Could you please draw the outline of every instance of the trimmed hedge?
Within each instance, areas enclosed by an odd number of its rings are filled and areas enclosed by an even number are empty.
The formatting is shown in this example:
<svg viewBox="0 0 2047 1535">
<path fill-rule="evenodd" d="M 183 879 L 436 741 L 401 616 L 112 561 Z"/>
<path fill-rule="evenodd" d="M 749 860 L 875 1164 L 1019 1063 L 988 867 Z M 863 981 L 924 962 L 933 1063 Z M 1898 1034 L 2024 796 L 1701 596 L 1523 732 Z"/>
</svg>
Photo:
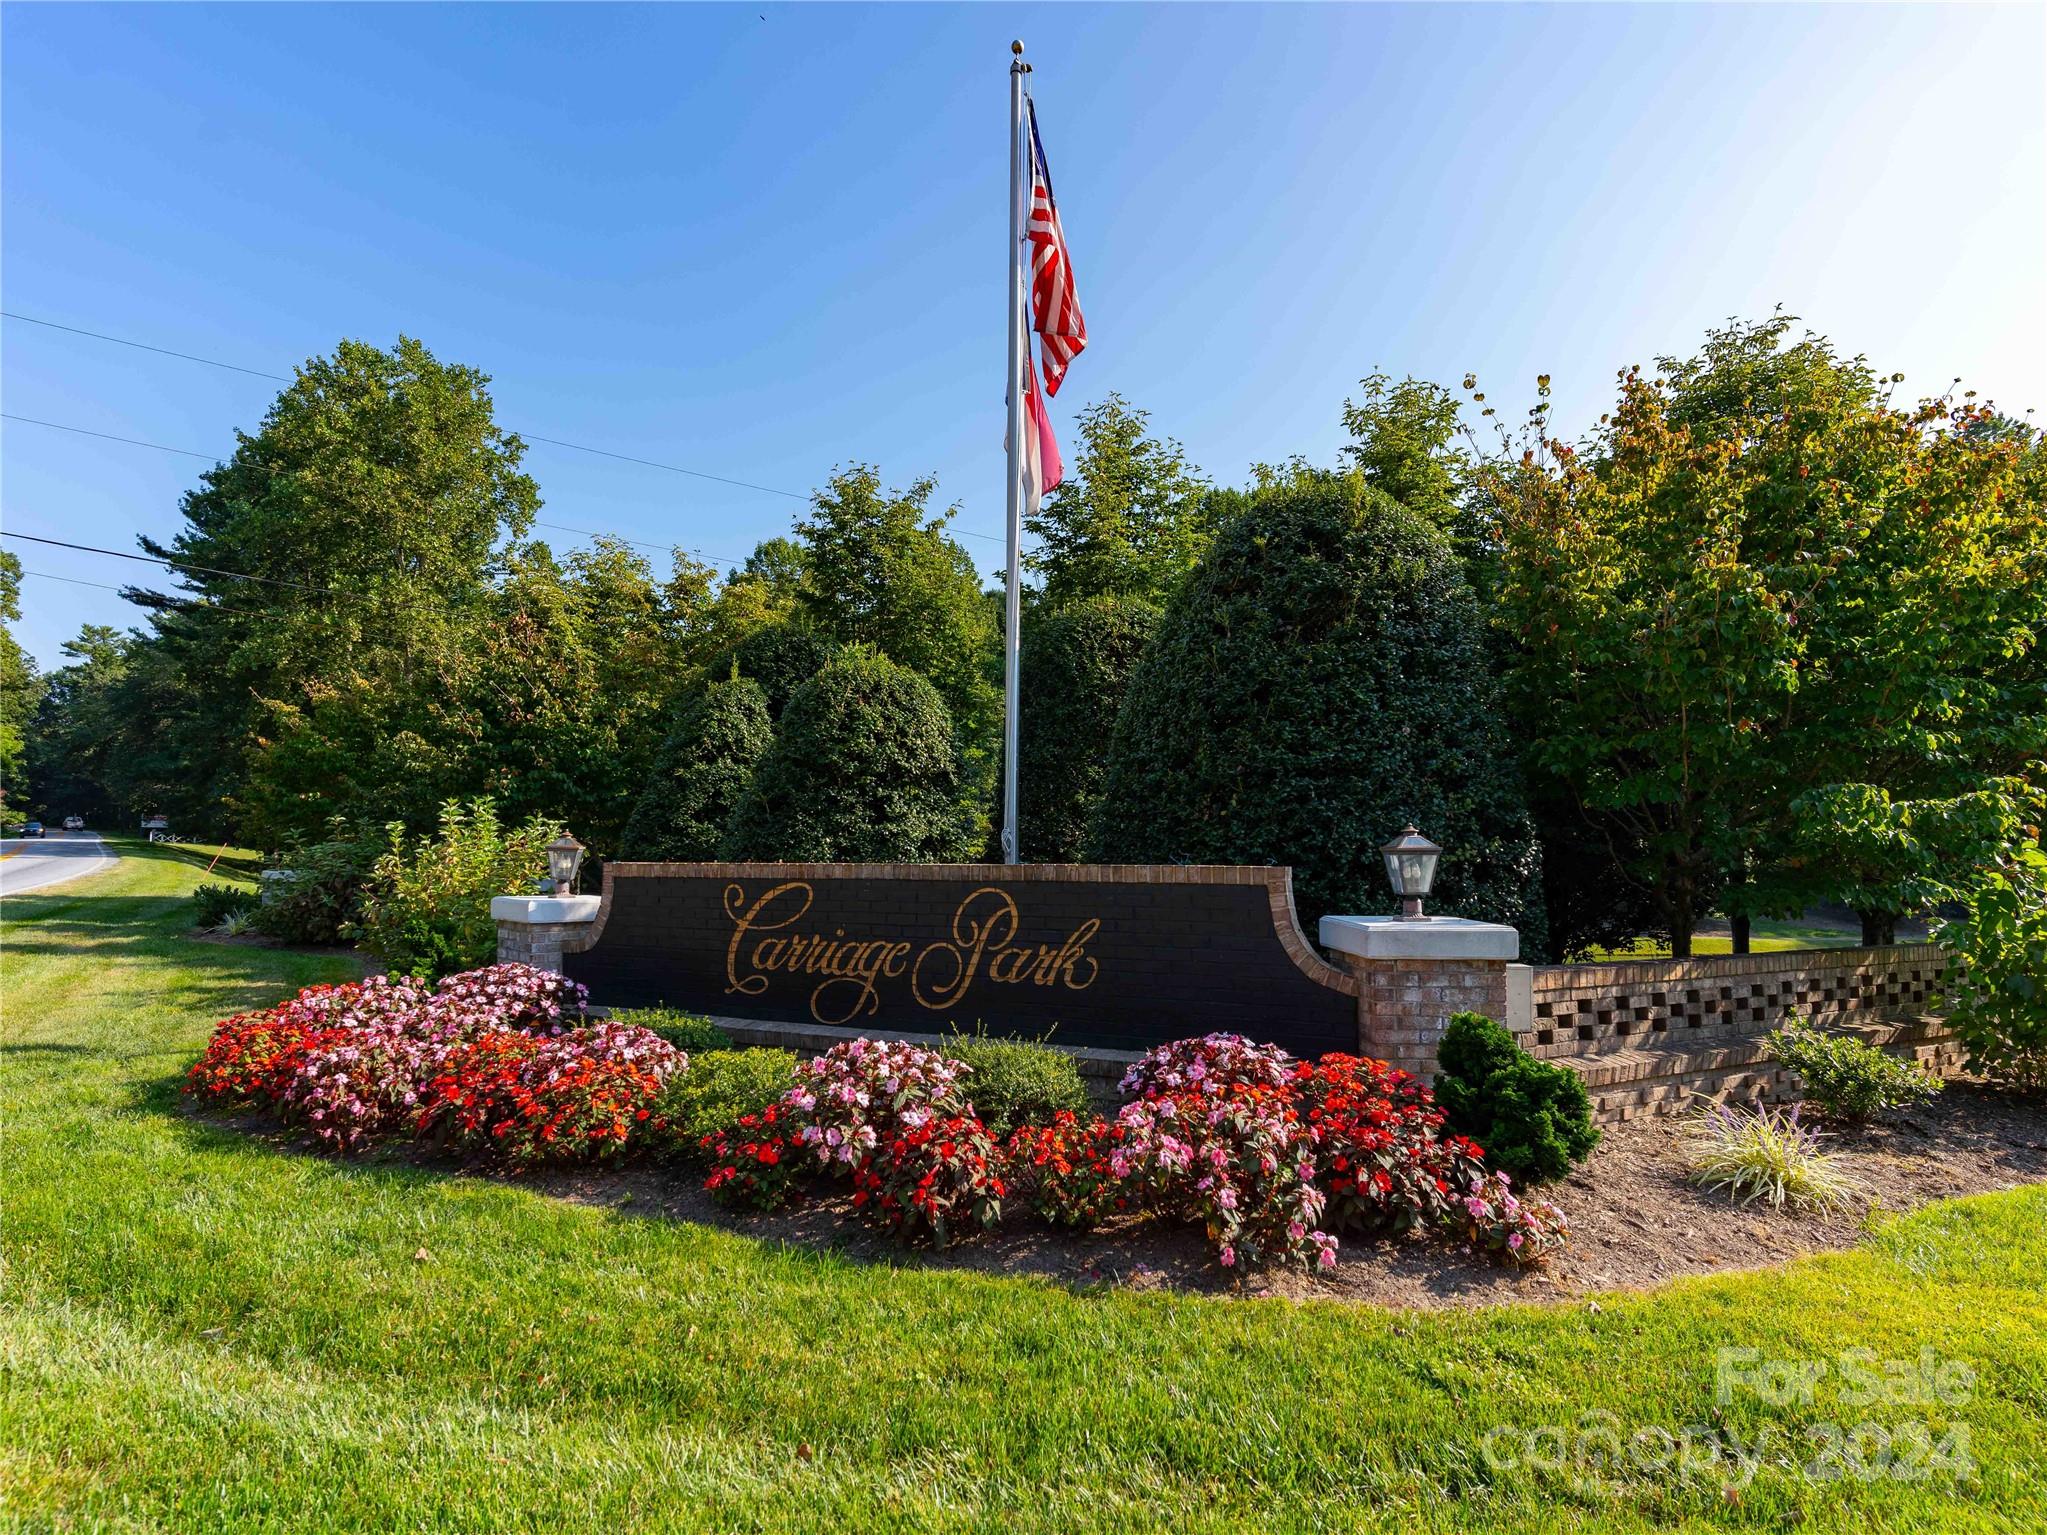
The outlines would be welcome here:
<svg viewBox="0 0 2047 1535">
<path fill-rule="evenodd" d="M 662 1088 L 653 1113 L 663 1124 L 669 1155 L 684 1161 L 702 1161 L 701 1138 L 734 1129 L 743 1116 L 760 1114 L 792 1087 L 797 1058 L 792 1051 L 773 1049 L 719 1049 L 691 1056 L 688 1069 L 669 1078 Z"/>
<path fill-rule="evenodd" d="M 942 1045 L 943 1053 L 971 1068 L 964 1085 L 975 1114 L 998 1139 L 1022 1124 L 1050 1124 L 1061 1110 L 1084 1116 L 1091 1106 L 1087 1090 L 1072 1056 L 1041 1043 L 974 1035 L 949 1038 Z"/>
<path fill-rule="evenodd" d="M 644 1028 L 694 1058 L 699 1054 L 734 1050 L 734 1041 L 728 1033 L 708 1018 L 696 1014 L 664 1008 L 618 1010 L 613 1017 L 617 1023 Z"/>
<path fill-rule="evenodd" d="M 1081 860 L 1088 823 L 1101 794 L 1106 771 L 1105 745 L 1112 737 L 1126 686 L 1161 615 L 1155 606 L 1135 598 L 1099 597 L 1066 604 L 1026 627 L 1024 634 L 1020 718 L 1019 811 L 1025 859 L 1038 862 L 1075 862 Z"/>
<path fill-rule="evenodd" d="M 674 725 L 657 756 L 653 774 L 637 802 L 621 839 L 622 855 L 630 860 L 695 861 L 715 859 L 729 815 L 749 785 L 756 765 L 773 738 L 768 698 L 760 684 L 740 675 L 711 684 L 682 703 Z"/>
<path fill-rule="evenodd" d="M 1260 490 L 1174 597 L 1128 687 L 1088 848 L 1100 862 L 1290 864 L 1308 932 L 1322 914 L 1388 912 L 1394 903 L 1378 848 L 1411 821 L 1445 849 L 1430 910 L 1515 924 L 1530 952 L 1543 951 L 1539 852 L 1498 700 L 1479 607 L 1443 532 L 1355 477 L 1318 472 Z"/>
<path fill-rule="evenodd" d="M 1502 1025 L 1480 1014 L 1467 1012 L 1453 1015 L 1437 1050 L 1441 1071 L 1435 1080 L 1436 1105 L 1446 1113 L 1450 1127 L 1485 1146 L 1487 1166 L 1529 1182 L 1553 1181 L 1588 1156 L 1600 1139 L 1583 1079 L 1570 1068 L 1530 1057 Z"/>
<path fill-rule="evenodd" d="M 843 649 L 792 697 L 775 735 L 727 826 L 719 855 L 725 859 L 815 862 L 965 861 L 979 845 L 974 817 L 964 804 L 960 760 L 950 718 L 932 683 L 863 645 Z"/>
</svg>

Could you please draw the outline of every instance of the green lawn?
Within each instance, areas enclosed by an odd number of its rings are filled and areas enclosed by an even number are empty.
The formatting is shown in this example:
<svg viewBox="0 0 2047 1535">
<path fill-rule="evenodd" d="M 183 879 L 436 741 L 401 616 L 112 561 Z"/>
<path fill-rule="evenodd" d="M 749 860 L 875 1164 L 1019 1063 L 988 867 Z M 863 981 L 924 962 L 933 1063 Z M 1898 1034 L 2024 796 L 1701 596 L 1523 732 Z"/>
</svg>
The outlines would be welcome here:
<svg viewBox="0 0 2047 1535">
<path fill-rule="evenodd" d="M 1845 928 L 1798 921 L 1758 920 L 1752 925 L 1751 952 L 1761 953 L 1860 947 L 1860 933 Z M 1645 958 L 1670 958 L 1670 946 L 1644 937 L 1625 949 L 1595 949 L 1592 958 L 1603 961 Z M 1727 955 L 1732 952 L 1732 937 L 1726 933 L 1697 932 L 1693 935 L 1694 956 Z"/>
<path fill-rule="evenodd" d="M 5 901 L 0 1197 L 0 1525 L 29 1529 L 587 1531 L 602 1529 L 1545 1530 L 1668 1528 L 2047 1529 L 2047 1191 L 2032 1189 L 1938 1206 L 1889 1225 L 1855 1253 L 1569 1308 L 1421 1314 L 1117 1292 L 1077 1293 L 1043 1282 L 870 1266 L 404 1166 L 347 1166 L 281 1151 L 181 1111 L 175 1085 L 215 1016 L 342 972 L 342 960 L 187 941 L 181 897 L 201 876 L 183 857 L 153 855 L 49 894 Z M 1850 1406 L 1829 1378 L 1808 1405 L 1714 1400 L 1716 1350 L 1745 1347 L 1790 1363 L 1866 1348 L 1883 1358 L 1965 1360 L 1977 1377 L 1960 1405 Z M 1759 1470 L 1532 1469 L 1521 1462 L 1529 1430 L 1672 1430 L 1718 1423 L 1742 1439 L 1781 1435 Z M 1814 1481 L 1795 1468 L 1820 1457 L 1817 1426 L 1965 1427 L 1973 1477 Z"/>
</svg>

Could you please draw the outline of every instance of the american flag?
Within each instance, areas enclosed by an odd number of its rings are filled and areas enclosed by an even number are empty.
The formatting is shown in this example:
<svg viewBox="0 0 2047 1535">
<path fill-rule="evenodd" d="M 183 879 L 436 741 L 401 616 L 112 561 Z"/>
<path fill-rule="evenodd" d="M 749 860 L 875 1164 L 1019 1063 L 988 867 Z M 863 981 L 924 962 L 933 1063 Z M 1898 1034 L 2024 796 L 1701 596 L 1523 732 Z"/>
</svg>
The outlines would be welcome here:
<svg viewBox="0 0 2047 1535">
<path fill-rule="evenodd" d="M 1029 108 L 1031 159 L 1031 195 L 1026 237 L 1031 249 L 1031 291 L 1033 327 L 1041 337 L 1045 394 L 1056 396 L 1070 361 L 1086 347 L 1086 326 L 1077 301 L 1071 265 L 1047 167 L 1032 102 Z"/>
</svg>

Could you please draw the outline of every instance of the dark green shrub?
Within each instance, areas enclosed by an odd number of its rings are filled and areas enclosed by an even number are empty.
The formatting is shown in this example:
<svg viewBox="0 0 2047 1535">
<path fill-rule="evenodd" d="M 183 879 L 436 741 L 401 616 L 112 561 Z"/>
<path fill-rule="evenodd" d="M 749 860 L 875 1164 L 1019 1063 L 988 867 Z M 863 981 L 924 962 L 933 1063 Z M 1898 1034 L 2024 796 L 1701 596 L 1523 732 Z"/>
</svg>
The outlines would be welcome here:
<svg viewBox="0 0 2047 1535">
<path fill-rule="evenodd" d="M 349 840 L 335 840 L 306 846 L 287 856 L 291 879 L 268 881 L 254 919 L 256 929 L 266 935 L 289 943 L 333 945 L 347 941 L 350 925 L 360 919 L 365 891 L 380 849 L 375 844 Z"/>
<path fill-rule="evenodd" d="M 1105 743 L 1111 740 L 1127 683 L 1156 624 L 1160 611 L 1148 603 L 1130 598 L 1101 597 L 1070 603 L 1025 627 L 1020 716 L 1019 812 L 1025 859 L 1040 862 L 1079 862 L 1089 820 L 1100 796 L 1106 769 Z"/>
<path fill-rule="evenodd" d="M 1055 1114 L 1063 1110 L 1085 1116 L 1090 1099 L 1073 1057 L 1046 1044 L 976 1035 L 948 1038 L 942 1052 L 972 1069 L 965 1088 L 976 1114 L 998 1139 L 1022 1124 L 1049 1124 Z"/>
<path fill-rule="evenodd" d="M 1567 1067 L 1531 1058 L 1504 1027 L 1478 1013 L 1453 1015 L 1439 1045 L 1435 1096 L 1452 1129 L 1479 1142 L 1485 1149 L 1487 1165 L 1523 1181 L 1544 1182 L 1561 1176 L 1591 1153 L 1601 1135 L 1591 1121 L 1591 1104 L 1582 1078 Z"/>
<path fill-rule="evenodd" d="M 963 803 L 960 763 L 949 716 L 930 682 L 863 645 L 842 650 L 793 697 L 726 829 L 720 853 L 725 859 L 824 862 L 960 861 L 977 845 L 974 819 Z"/>
<path fill-rule="evenodd" d="M 1790 1068 L 1800 1078 L 1806 1100 L 1829 1119 L 1860 1121 L 1882 1111 L 1917 1106 L 1937 1096 L 1944 1086 L 1939 1078 L 1852 1035 L 1823 1032 L 1796 1018 L 1788 1018 L 1784 1026 L 1767 1037 L 1765 1045 L 1772 1059 Z"/>
<path fill-rule="evenodd" d="M 778 719 L 797 690 L 828 662 L 838 648 L 829 640 L 796 623 L 784 621 L 757 630 L 728 651 L 730 669 L 760 685 L 770 719 Z M 729 675 L 726 662 L 714 663 L 713 676 Z"/>
<path fill-rule="evenodd" d="M 1090 840 L 1090 856 L 1104 861 L 1281 864 L 1294 867 L 1296 899 L 1310 932 L 1321 914 L 1389 911 L 1393 902 L 1377 848 L 1411 820 L 1445 849 L 1430 910 L 1515 924 L 1531 952 L 1542 952 L 1539 858 L 1510 742 L 1502 725 L 1481 614 L 1443 532 L 1353 476 L 1309 472 L 1259 491 L 1174 596 L 1128 687 Z"/>
<path fill-rule="evenodd" d="M 688 1069 L 665 1081 L 653 1112 L 664 1124 L 663 1136 L 670 1155 L 683 1162 L 701 1160 L 700 1138 L 734 1128 L 742 1116 L 759 1114 L 792 1086 L 796 1055 L 785 1049 L 718 1050 L 692 1056 Z"/>
<path fill-rule="evenodd" d="M 247 886 L 204 883 L 197 886 L 192 893 L 195 928 L 209 930 L 217 927 L 232 914 L 247 914 L 256 908 L 260 898 L 257 891 Z"/>
<path fill-rule="evenodd" d="M 619 1010 L 613 1014 L 615 1021 L 648 1029 L 694 1059 L 699 1053 L 733 1051 L 735 1042 L 727 1032 L 704 1016 L 663 1008 Z"/>
<path fill-rule="evenodd" d="M 624 858 L 660 861 L 701 861 L 715 858 L 727 819 L 750 781 L 756 764 L 772 739 L 773 730 L 766 697 L 759 683 L 742 676 L 711 683 L 684 701 L 656 759 L 653 774 L 637 802 L 623 834 L 621 846 Z"/>
</svg>

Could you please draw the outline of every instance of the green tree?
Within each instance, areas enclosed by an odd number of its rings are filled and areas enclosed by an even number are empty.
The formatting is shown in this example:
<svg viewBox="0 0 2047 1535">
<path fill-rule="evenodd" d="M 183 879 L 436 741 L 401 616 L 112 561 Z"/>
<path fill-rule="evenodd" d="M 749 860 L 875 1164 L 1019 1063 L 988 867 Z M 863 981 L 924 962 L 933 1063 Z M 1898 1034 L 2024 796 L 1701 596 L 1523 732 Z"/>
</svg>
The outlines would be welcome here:
<svg viewBox="0 0 2047 1535">
<path fill-rule="evenodd" d="M 1204 479 L 1187 462 L 1179 442 L 1149 436 L 1149 414 L 1114 394 L 1080 412 L 1076 424 L 1080 448 L 1063 481 L 1025 521 L 1038 543 L 1025 562 L 1042 580 L 1045 600 L 1054 607 L 1095 597 L 1127 597 L 1162 603 L 1206 549 L 1214 533 Z"/>
<path fill-rule="evenodd" d="M 86 625 L 62 649 L 71 660 L 50 673 L 27 739 L 28 777 L 35 787 L 35 803 L 48 815 L 79 814 L 90 822 L 104 825 L 126 808 L 109 788 L 120 779 L 129 732 L 124 728 L 122 687 L 138 637 L 103 625 Z"/>
<path fill-rule="evenodd" d="M 23 774 L 29 723 L 41 700 L 41 683 L 34 664 L 6 626 L 20 619 L 19 587 L 22 571 L 18 558 L 10 552 L 0 550 L 0 803 L 15 804 L 27 800 Z"/>
<path fill-rule="evenodd" d="M 932 516 L 927 509 L 936 482 L 925 477 L 904 490 L 884 492 L 876 469 L 858 464 L 833 476 L 795 530 L 803 552 L 798 610 L 810 630 L 836 646 L 866 645 L 931 681 L 945 705 L 972 760 L 984 762 L 991 748 L 1000 706 L 998 641 L 971 557 L 943 531 L 957 508 Z"/>
<path fill-rule="evenodd" d="M 1411 820 L 1445 847 L 1432 909 L 1516 924 L 1533 952 L 1543 951 L 1538 856 L 1492 674 L 1480 611 L 1446 537 L 1433 523 L 1366 485 L 1359 474 L 1291 474 L 1256 492 L 1249 510 L 1226 529 L 1168 607 L 1129 684 L 1090 841 L 1091 856 L 1105 861 L 1291 864 L 1303 916 L 1387 910 L 1391 900 L 1378 847 Z"/>
<path fill-rule="evenodd" d="M 751 781 L 755 767 L 774 735 L 767 699 L 758 682 L 736 675 L 686 698 L 621 839 L 621 857 L 661 861 L 702 861 L 716 858 L 726 822 Z"/>
<path fill-rule="evenodd" d="M 889 862 L 963 860 L 980 844 L 979 829 L 967 808 L 957 746 L 945 706 L 931 683 L 866 645 L 842 650 L 793 696 L 726 829 L 720 856 L 734 860 Z"/>
<path fill-rule="evenodd" d="M 185 528 L 167 544 L 142 540 L 146 552 L 180 562 L 180 596 L 137 595 L 155 607 L 157 635 L 182 686 L 160 701 L 173 711 L 155 721 L 182 765 L 176 809 L 189 818 L 266 843 L 317 835 L 337 804 L 374 804 L 409 767 L 410 750 L 390 750 L 393 740 L 434 744 L 444 732 L 467 641 L 485 617 L 500 541 L 523 534 L 540 503 L 535 485 L 518 468 L 524 444 L 497 428 L 484 374 L 436 360 L 420 342 L 403 337 L 390 351 L 352 340 L 302 366 L 258 427 L 182 501 Z"/>
<path fill-rule="evenodd" d="M 714 674 L 722 664 L 728 676 L 735 669 L 740 676 L 754 680 L 762 689 L 770 716 L 778 719 L 795 692 L 832 658 L 837 646 L 797 622 L 790 620 L 758 628 L 712 665 Z"/>
<path fill-rule="evenodd" d="M 1585 453 L 1535 431 L 1483 468 L 1501 561 L 1500 616 L 1512 646 L 1511 695 L 1533 770 L 1562 784 L 1590 818 L 1609 827 L 1620 871 L 1656 905 L 1677 954 L 1688 954 L 1693 924 L 1717 901 L 1735 917 L 1795 912 L 1816 899 L 1871 897 L 1846 848 L 1827 850 L 1834 786 L 1864 784 L 1894 801 L 1962 796 L 2044 754 L 2047 712 L 2033 638 L 2047 621 L 2041 454 L 2023 434 L 1985 429 L 1993 413 L 1964 398 L 1899 409 L 1862 359 L 1841 359 L 1822 337 L 1784 345 L 1789 317 L 1714 331 L 1699 356 L 1623 374 L 1619 402 Z"/>
<path fill-rule="evenodd" d="M 1377 372 L 1361 380 L 1362 400 L 1346 401 L 1342 419 L 1353 440 L 1343 449 L 1344 457 L 1370 485 L 1454 536 L 1463 528 L 1465 487 L 1472 459 L 1463 442 L 1460 400 L 1447 388 L 1410 377 L 1397 381 Z"/>
<path fill-rule="evenodd" d="M 1019 811 L 1025 859 L 1041 862 L 1078 862 L 1082 856 L 1088 824 L 1100 795 L 1106 768 L 1104 744 L 1111 739 L 1129 679 L 1158 620 L 1160 610 L 1139 599 L 1102 596 L 1080 600 L 1049 612 L 1027 617 L 1024 633 L 1020 720 Z"/>
</svg>

